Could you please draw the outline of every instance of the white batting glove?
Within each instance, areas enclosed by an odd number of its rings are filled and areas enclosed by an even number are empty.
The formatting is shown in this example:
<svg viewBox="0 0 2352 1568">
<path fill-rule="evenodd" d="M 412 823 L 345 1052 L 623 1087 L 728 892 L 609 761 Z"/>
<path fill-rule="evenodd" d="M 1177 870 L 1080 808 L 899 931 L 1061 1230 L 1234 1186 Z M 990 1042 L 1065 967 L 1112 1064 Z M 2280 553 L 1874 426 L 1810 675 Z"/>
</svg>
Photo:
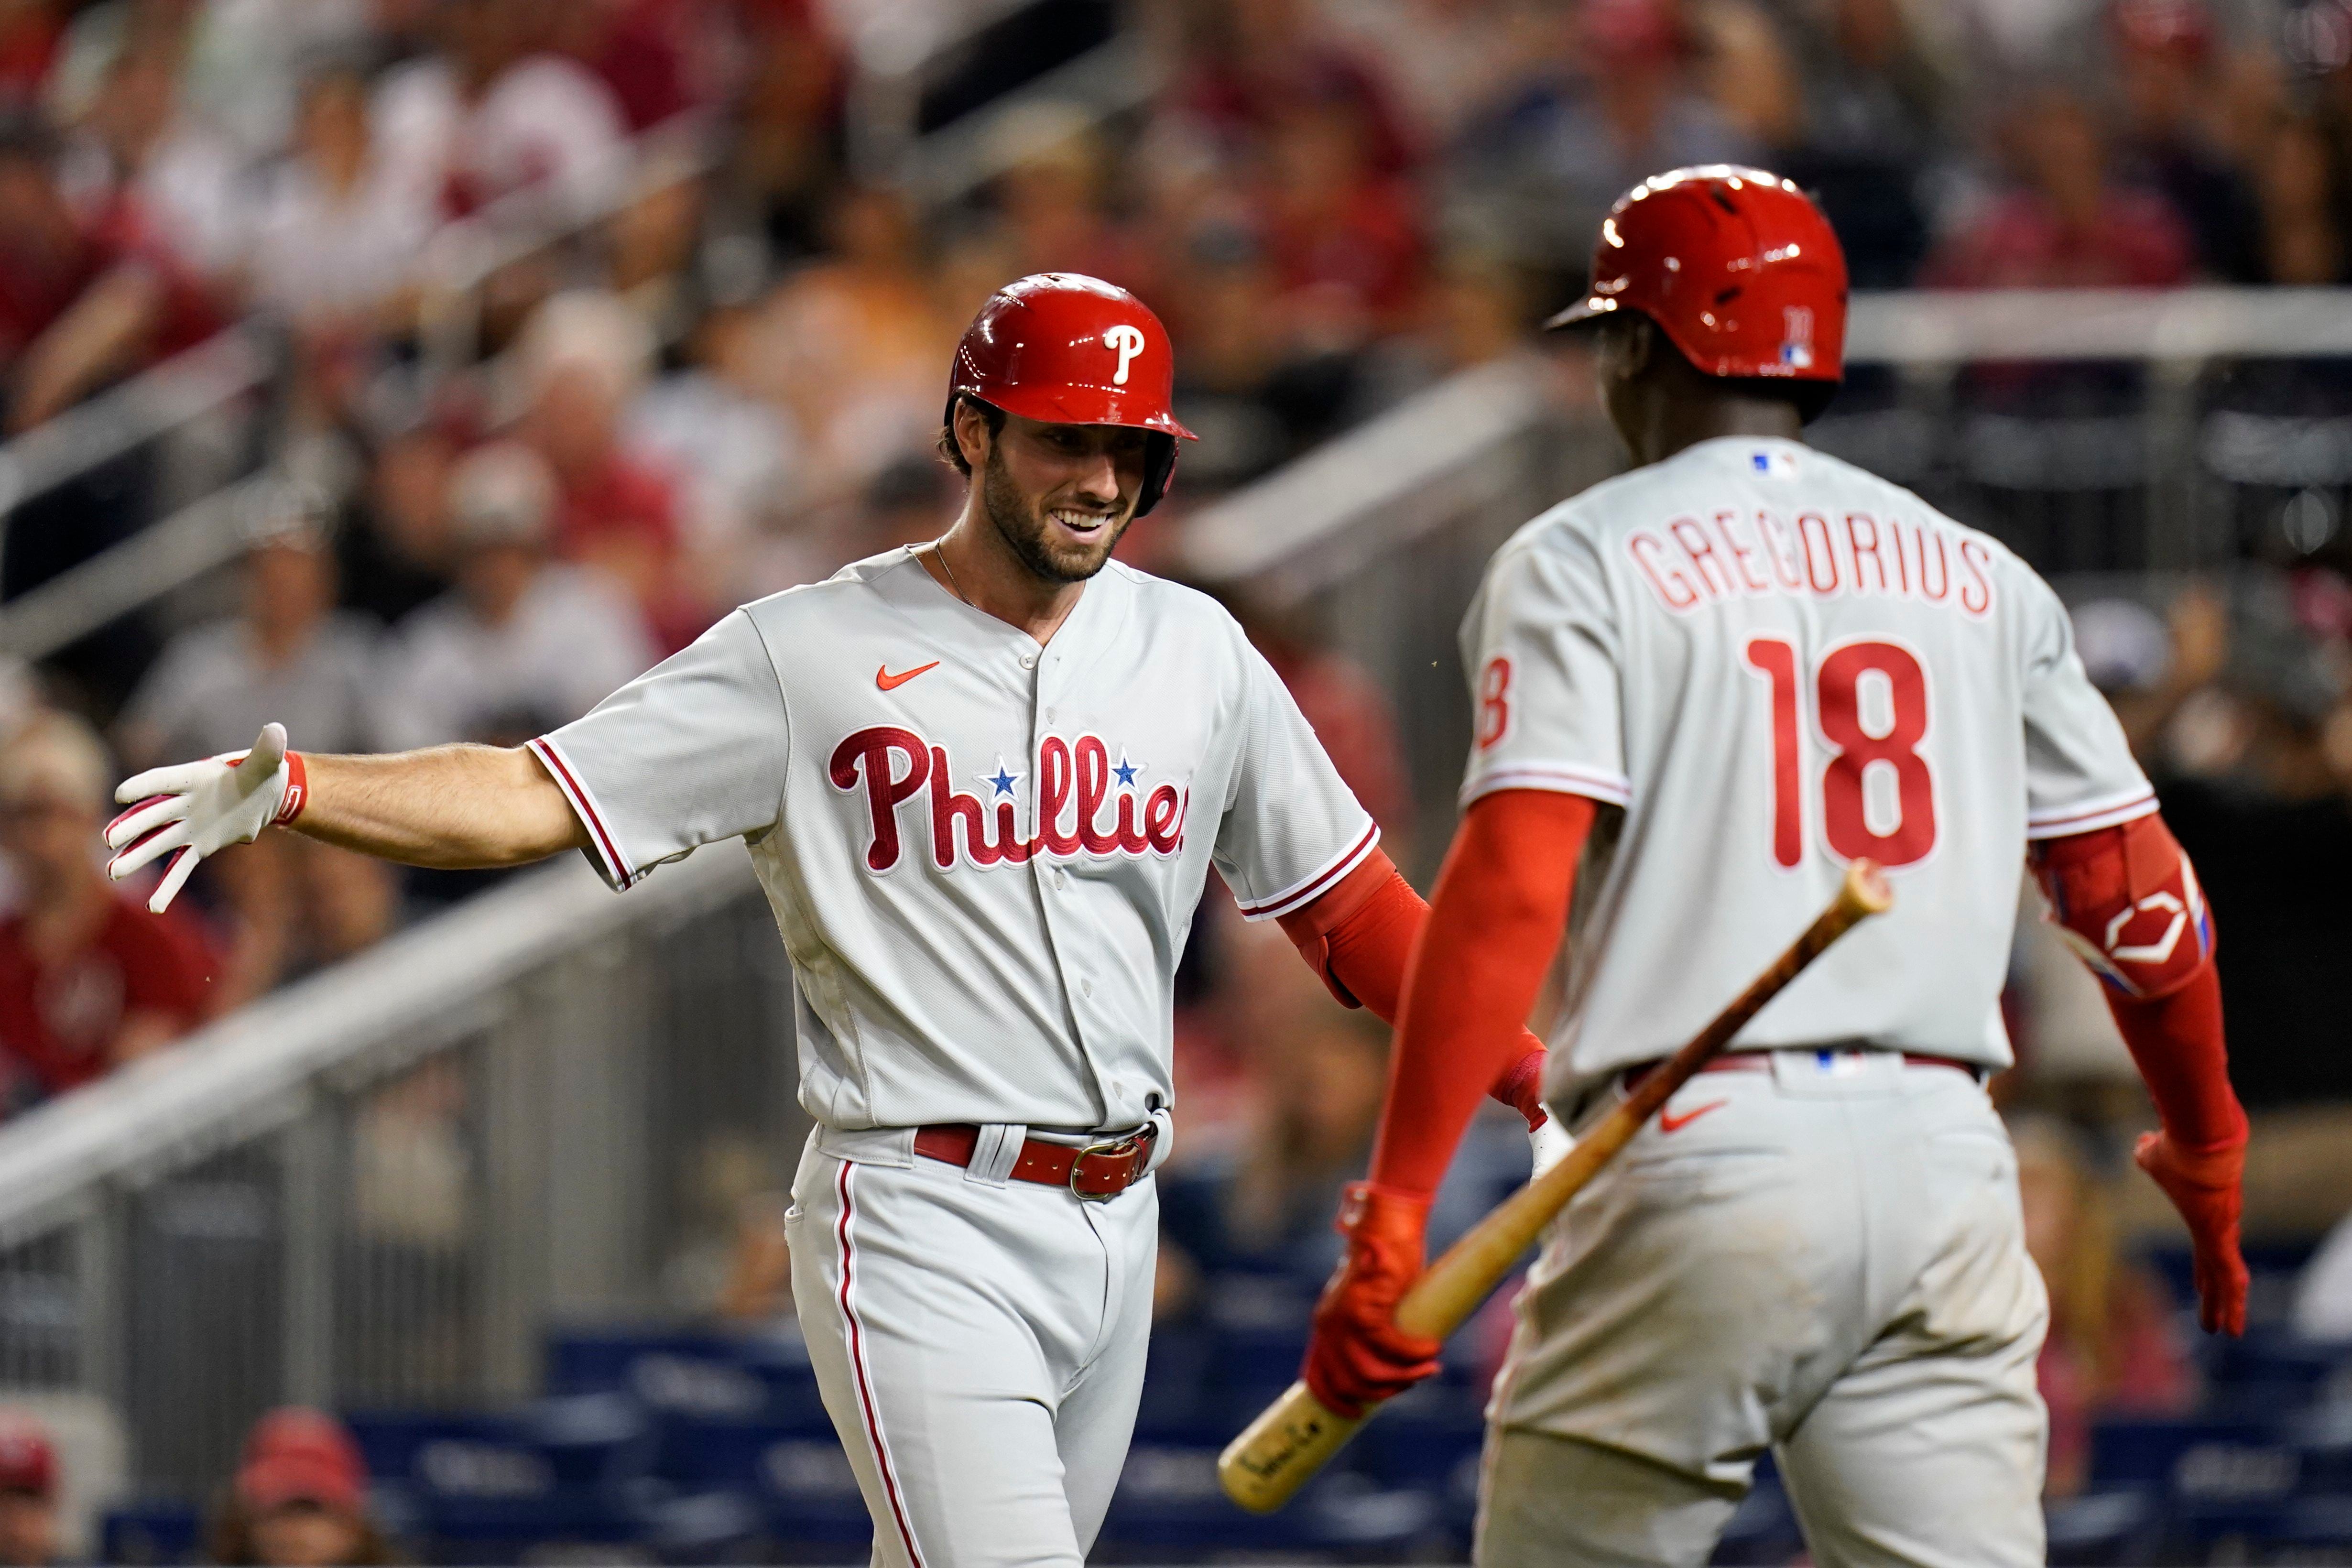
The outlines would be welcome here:
<svg viewBox="0 0 2352 1568">
<path fill-rule="evenodd" d="M 147 907 L 155 913 L 163 913 L 201 859 L 229 845 L 253 842 L 266 826 L 291 821 L 305 803 L 299 758 L 289 762 L 283 726 L 273 722 L 265 725 L 250 752 L 224 753 L 205 760 L 148 770 L 121 784 L 115 793 L 116 801 L 131 805 L 106 827 L 105 843 L 117 853 L 108 865 L 108 875 L 119 882 L 165 854 L 172 857 Z"/>
<path fill-rule="evenodd" d="M 1557 1118 L 1548 1113 L 1543 1121 L 1529 1131 L 1533 1160 L 1530 1180 L 1539 1177 L 1566 1156 L 1574 1145 L 1574 1138 Z"/>
</svg>

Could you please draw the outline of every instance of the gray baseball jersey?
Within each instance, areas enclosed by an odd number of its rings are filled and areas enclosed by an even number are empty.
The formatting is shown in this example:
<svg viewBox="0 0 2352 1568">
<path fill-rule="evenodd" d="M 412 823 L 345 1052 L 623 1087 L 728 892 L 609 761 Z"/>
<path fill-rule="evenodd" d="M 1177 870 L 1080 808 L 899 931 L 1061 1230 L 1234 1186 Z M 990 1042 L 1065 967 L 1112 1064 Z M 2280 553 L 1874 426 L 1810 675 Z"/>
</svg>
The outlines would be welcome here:
<svg viewBox="0 0 2352 1568">
<path fill-rule="evenodd" d="M 1548 1092 L 1674 1050 L 1764 967 L 1833 895 L 1847 861 L 1866 855 L 1885 865 L 1897 892 L 1895 910 L 1849 935 L 1736 1038 L 1738 1048 L 1853 1042 L 2005 1066 L 2011 1054 L 1998 1012 L 2026 841 L 2126 821 L 2157 807 L 2112 712 L 2083 673 L 2064 609 L 2043 581 L 1995 540 L 1942 516 L 1906 490 L 1793 441 L 1727 437 L 1592 488 L 1526 525 L 1492 562 L 1462 635 L 1478 717 L 1463 799 L 1526 787 L 1577 794 L 1625 808 L 1606 867 L 1582 877 Z"/>
<path fill-rule="evenodd" d="M 745 837 L 794 967 L 804 1108 L 823 1125 L 846 1131 L 961 1121 L 1079 1130 L 1133 1126 L 1172 1101 L 1171 984 L 1210 864 L 1218 867 L 1248 919 L 1268 919 L 1309 902 L 1371 853 L 1379 837 L 1276 677 L 1226 613 L 1205 596 L 1113 563 L 1091 582 L 1048 646 L 959 600 L 903 548 L 742 608 L 581 719 L 531 743 L 591 831 L 593 863 L 618 889 L 712 840 Z"/>
</svg>

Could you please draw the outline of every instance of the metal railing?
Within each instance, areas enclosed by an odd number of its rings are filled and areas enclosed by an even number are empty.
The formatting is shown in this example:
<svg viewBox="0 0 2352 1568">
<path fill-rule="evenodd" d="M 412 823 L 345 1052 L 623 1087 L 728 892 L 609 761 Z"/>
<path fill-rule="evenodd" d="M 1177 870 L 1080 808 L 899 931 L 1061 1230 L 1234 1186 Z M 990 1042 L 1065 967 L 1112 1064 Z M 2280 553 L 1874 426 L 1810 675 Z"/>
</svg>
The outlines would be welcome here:
<svg viewBox="0 0 2352 1568">
<path fill-rule="evenodd" d="M 41 658 L 188 584 L 233 556 L 241 543 L 235 519 L 268 482 L 271 442 L 254 426 L 261 398 L 288 368 L 280 324 L 258 314 L 0 447 L 0 559 L 4 559 L 25 504 L 158 443 L 168 444 L 206 419 L 229 416 L 232 426 L 205 443 L 228 452 L 229 483 L 150 489 L 170 515 L 142 523 L 131 536 L 0 609 L 0 652 Z M 482 289 L 497 274 L 543 251 L 580 239 L 651 193 L 707 174 L 716 162 L 705 118 L 688 112 L 640 133 L 604 197 L 577 211 L 551 213 L 544 194 L 533 187 L 511 194 L 437 231 L 414 265 L 426 376 L 447 375 L 478 357 Z"/>
<path fill-rule="evenodd" d="M 669 868 L 623 900 L 575 861 L 529 873 L 352 962 L 237 1012 L 180 1046 L 29 1115 L 0 1132 L 0 1387 L 87 1390 L 110 1401 L 131 1436 L 135 1480 L 199 1497 L 221 1480 L 253 1415 L 286 1398 L 351 1406 L 455 1405 L 532 1392 L 547 1323 L 574 1315 L 613 1319 L 679 1310 L 664 1281 L 682 1256 L 726 1241 L 728 1182 L 784 1186 L 799 1135 L 787 963 L 740 847 L 723 845 Z"/>
</svg>

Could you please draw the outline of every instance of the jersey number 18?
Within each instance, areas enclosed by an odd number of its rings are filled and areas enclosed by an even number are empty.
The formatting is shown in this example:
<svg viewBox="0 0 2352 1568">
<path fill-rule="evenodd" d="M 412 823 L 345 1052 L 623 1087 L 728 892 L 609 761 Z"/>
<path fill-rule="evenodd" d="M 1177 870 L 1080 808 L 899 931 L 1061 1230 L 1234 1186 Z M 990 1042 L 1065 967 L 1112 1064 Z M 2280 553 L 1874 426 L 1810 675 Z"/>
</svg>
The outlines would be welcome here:
<svg viewBox="0 0 2352 1568">
<path fill-rule="evenodd" d="M 1812 682 L 1817 728 L 1832 752 L 1822 776 L 1822 820 L 1829 848 L 1843 859 L 1869 857 L 1888 867 L 1910 865 L 1929 854 L 1936 837 L 1934 783 L 1928 765 L 1916 749 L 1928 729 L 1926 673 L 1913 653 L 1892 642 L 1864 640 L 1842 645 L 1822 656 Z M 1794 645 L 1778 637 L 1755 637 L 1745 647 L 1745 662 L 1768 680 L 1772 739 L 1773 854 L 1778 864 L 1793 868 L 1801 859 L 1803 837 L 1801 686 Z M 1883 833 L 1873 826 L 1866 805 L 1866 776 L 1874 763 L 1893 770 L 1895 816 Z M 1883 679 L 1893 719 L 1875 734 L 1863 723 L 1861 689 L 1864 675 L 1874 672 Z"/>
</svg>

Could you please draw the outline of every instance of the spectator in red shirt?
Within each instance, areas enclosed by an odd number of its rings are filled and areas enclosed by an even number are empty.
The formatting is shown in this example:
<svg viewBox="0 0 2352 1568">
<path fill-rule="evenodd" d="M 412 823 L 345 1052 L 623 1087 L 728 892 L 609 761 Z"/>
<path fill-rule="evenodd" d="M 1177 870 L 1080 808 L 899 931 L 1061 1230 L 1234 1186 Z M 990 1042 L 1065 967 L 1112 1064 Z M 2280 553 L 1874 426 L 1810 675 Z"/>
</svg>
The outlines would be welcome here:
<svg viewBox="0 0 2352 1568">
<path fill-rule="evenodd" d="M 125 213 L 117 211 L 90 225 L 78 217 L 55 178 L 55 146 L 34 125 L 21 121 L 0 131 L 0 371 L 8 378 L 8 425 L 17 430 L 40 423 L 104 384 L 157 357 L 194 344 L 219 324 L 207 297 L 196 280 L 156 247 L 141 242 Z"/>
<path fill-rule="evenodd" d="M 2186 227 L 2170 204 L 2158 193 L 2126 188 L 2112 180 L 2100 129 L 2084 104 L 2061 90 L 2037 98 L 2011 121 L 2008 141 L 2020 185 L 1946 241 L 1928 260 L 1922 280 L 1930 286 L 1958 288 L 2094 288 L 2174 286 L 2189 280 L 2193 254 Z"/>
<path fill-rule="evenodd" d="M 0 925 L 0 1058 L 17 1081 L 11 1087 L 21 1099 L 65 1092 L 161 1047 L 198 1023 L 206 1012 L 211 963 L 201 942 L 174 918 L 152 914 L 106 880 L 98 849 L 113 769 L 97 739 L 77 721 L 58 716 L 47 719 L 0 754 L 0 845 L 16 876 L 21 903 Z"/>
<path fill-rule="evenodd" d="M 1271 261 L 1286 296 L 1285 310 L 1307 334 L 1340 347 L 1409 325 L 1423 274 L 1423 245 L 1414 202 L 1402 181 L 1381 173 L 1376 154 L 1375 128 L 1360 102 L 1343 94 L 1326 92 L 1304 95 L 1273 119 L 1258 205 Z"/>
</svg>

